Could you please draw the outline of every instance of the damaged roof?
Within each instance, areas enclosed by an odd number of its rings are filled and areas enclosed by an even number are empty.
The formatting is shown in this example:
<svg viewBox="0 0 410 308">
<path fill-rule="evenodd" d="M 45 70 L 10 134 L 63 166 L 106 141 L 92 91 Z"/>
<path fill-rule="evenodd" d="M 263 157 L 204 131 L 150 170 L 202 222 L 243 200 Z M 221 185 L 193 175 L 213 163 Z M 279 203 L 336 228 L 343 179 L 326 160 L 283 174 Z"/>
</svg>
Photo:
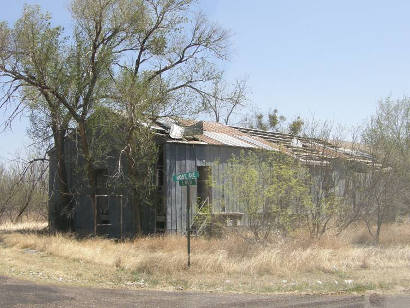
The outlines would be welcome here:
<svg viewBox="0 0 410 308">
<path fill-rule="evenodd" d="M 353 147 L 349 148 L 345 147 L 345 143 L 338 144 L 315 138 L 311 138 L 275 132 L 269 132 L 261 130 L 241 127 L 233 127 L 252 136 L 256 136 L 262 138 L 275 144 L 279 144 L 286 148 L 287 152 L 291 152 L 296 157 L 300 159 L 301 161 L 309 163 L 322 163 L 323 161 L 327 161 L 338 158 L 360 162 L 367 164 L 373 164 L 374 161 L 371 155 Z"/>
<path fill-rule="evenodd" d="M 340 158 L 369 164 L 373 163 L 372 156 L 362 151 L 335 145 L 335 144 L 322 140 L 314 138 L 310 138 L 275 132 L 270 132 L 256 129 L 225 125 L 220 123 L 204 121 L 182 120 L 177 121 L 169 118 L 162 118 L 157 120 L 155 124 L 152 128 L 156 133 L 165 137 L 167 142 L 176 143 L 205 144 L 233 146 L 236 147 L 262 149 L 276 151 L 280 151 L 292 156 L 307 164 L 320 164 L 327 163 L 333 159 Z"/>
</svg>

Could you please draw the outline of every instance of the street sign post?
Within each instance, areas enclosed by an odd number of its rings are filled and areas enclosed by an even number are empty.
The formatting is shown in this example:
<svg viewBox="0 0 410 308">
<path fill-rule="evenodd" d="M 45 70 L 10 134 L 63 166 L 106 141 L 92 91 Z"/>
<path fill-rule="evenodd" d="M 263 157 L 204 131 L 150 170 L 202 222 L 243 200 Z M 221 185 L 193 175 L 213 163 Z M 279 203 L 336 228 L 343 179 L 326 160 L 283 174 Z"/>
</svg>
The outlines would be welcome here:
<svg viewBox="0 0 410 308">
<path fill-rule="evenodd" d="M 182 174 L 173 175 L 173 180 L 174 182 L 178 182 L 180 186 L 185 186 L 187 187 L 186 218 L 186 227 L 187 241 L 188 267 L 190 267 L 190 231 L 191 233 L 190 226 L 190 219 L 191 197 L 191 185 L 197 185 L 197 178 L 199 178 L 199 172 L 197 171 L 192 171 L 194 172 L 180 173 Z"/>
<path fill-rule="evenodd" d="M 178 181 L 180 186 L 196 185 L 197 183 L 196 179 L 190 179 L 188 180 L 182 180 Z"/>
<path fill-rule="evenodd" d="M 199 172 L 197 171 L 192 171 L 194 172 L 189 172 L 178 174 L 173 176 L 173 179 L 175 182 L 185 180 L 197 179 L 199 176 Z"/>
<path fill-rule="evenodd" d="M 191 201 L 190 194 L 190 184 L 188 184 L 187 187 L 187 197 L 186 222 L 187 243 L 187 253 L 188 259 L 187 264 L 189 268 L 190 266 L 190 231 L 191 233 L 190 224 L 190 205 Z"/>
</svg>

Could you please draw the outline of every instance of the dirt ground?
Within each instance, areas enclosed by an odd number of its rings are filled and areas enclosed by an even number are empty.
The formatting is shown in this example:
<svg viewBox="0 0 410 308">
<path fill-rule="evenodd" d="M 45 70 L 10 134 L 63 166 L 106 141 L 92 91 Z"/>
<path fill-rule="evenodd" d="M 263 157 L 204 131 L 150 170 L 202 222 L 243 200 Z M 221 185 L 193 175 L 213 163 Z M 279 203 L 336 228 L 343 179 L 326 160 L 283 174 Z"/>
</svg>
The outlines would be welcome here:
<svg viewBox="0 0 410 308">
<path fill-rule="evenodd" d="M 32 282 L 0 276 L 0 307 L 131 307 L 237 307 L 410 307 L 410 295 L 391 296 L 372 294 L 365 296 L 354 296 L 282 295 L 265 296 L 250 294 L 218 294 L 214 293 L 174 292 L 140 290 L 136 291 L 128 290 L 74 287 L 39 284 Z"/>
<path fill-rule="evenodd" d="M 83 239 L 60 235 L 52 236 L 31 230 L 2 230 L 0 225 L 0 307 L 303 307 L 410 307 L 409 238 L 403 243 L 392 242 L 379 247 L 330 242 L 321 243 L 322 247 L 262 249 L 251 255 L 241 256 L 243 251 L 229 245 L 232 241 L 215 239 L 209 240 L 197 239 L 194 246 L 193 265 L 186 269 L 185 241 L 178 237 L 150 237 L 123 242 L 117 242 L 99 238 Z M 247 270 L 237 272 L 241 266 L 247 266 Z"/>
</svg>

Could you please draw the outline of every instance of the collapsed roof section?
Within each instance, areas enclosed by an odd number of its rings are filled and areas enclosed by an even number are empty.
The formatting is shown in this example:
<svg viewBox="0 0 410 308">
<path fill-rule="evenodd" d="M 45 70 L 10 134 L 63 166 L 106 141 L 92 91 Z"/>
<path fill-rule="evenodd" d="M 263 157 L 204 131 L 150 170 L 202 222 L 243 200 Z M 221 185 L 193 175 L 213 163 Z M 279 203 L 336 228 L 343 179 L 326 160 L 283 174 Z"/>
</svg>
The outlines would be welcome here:
<svg viewBox="0 0 410 308">
<path fill-rule="evenodd" d="M 307 164 L 328 164 L 331 160 L 339 158 L 359 162 L 368 165 L 373 164 L 372 156 L 362 151 L 346 148 L 320 139 L 297 136 L 275 132 L 271 132 L 255 129 L 233 126 L 229 126 L 214 122 L 186 120 L 174 120 L 170 118 L 160 118 L 151 127 L 156 133 L 165 137 L 167 142 L 174 143 L 204 144 L 221 145 L 245 148 L 251 148 L 275 151 L 280 151 L 292 156 Z"/>
<path fill-rule="evenodd" d="M 353 143 L 351 148 L 347 148 L 342 145 L 338 145 L 321 139 L 297 136 L 275 132 L 269 132 L 261 130 L 241 127 L 233 127 L 243 132 L 253 136 L 257 136 L 273 143 L 282 145 L 284 147 L 296 157 L 305 162 L 310 163 L 320 163 L 338 158 L 360 162 L 369 165 L 374 163 L 373 157 L 371 155 L 353 147 Z"/>
</svg>

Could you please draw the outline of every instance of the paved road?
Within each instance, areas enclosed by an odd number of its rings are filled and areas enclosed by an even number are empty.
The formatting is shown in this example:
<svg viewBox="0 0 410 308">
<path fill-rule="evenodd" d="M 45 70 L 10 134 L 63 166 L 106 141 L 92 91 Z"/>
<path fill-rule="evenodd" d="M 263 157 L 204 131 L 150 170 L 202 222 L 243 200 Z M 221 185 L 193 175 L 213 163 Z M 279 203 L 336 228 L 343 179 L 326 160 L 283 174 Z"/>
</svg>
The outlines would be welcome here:
<svg viewBox="0 0 410 308">
<path fill-rule="evenodd" d="M 374 294 L 366 296 L 273 296 L 242 294 L 224 294 L 206 293 L 153 291 L 145 290 L 137 291 L 127 290 L 72 287 L 36 284 L 32 282 L 13 279 L 8 277 L 0 276 L 0 307 L 123 307 L 156 307 L 160 308 L 177 307 L 410 307 L 410 296 L 385 297 Z"/>
</svg>

